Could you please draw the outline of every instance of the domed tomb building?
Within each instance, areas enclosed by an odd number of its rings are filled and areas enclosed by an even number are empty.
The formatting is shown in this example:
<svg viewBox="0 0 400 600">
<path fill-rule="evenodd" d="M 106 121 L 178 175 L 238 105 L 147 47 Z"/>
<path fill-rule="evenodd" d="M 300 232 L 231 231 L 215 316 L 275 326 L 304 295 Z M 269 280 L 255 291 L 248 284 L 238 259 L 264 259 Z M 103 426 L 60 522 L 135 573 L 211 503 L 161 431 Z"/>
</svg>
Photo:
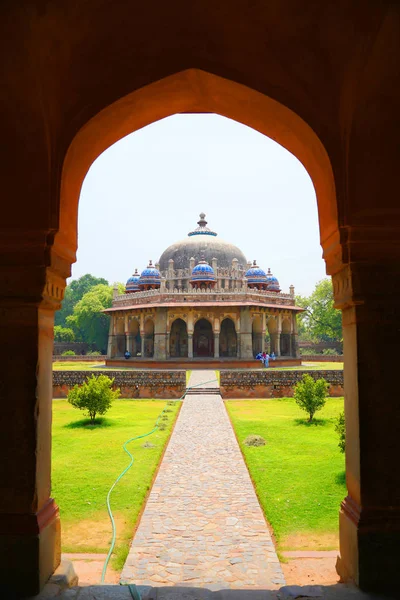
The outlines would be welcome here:
<svg viewBox="0 0 400 600">
<path fill-rule="evenodd" d="M 242 251 L 236 246 L 219 238 L 217 233 L 208 228 L 203 212 L 197 226 L 186 238 L 171 245 L 162 254 L 158 262 L 153 265 L 151 261 L 141 273 L 137 271 L 127 280 L 125 294 L 119 295 L 115 289 L 112 307 L 106 311 L 111 317 L 108 351 L 108 361 L 113 362 L 122 358 L 128 350 L 133 361 L 194 361 L 204 359 L 217 359 L 222 362 L 252 360 L 260 351 L 274 352 L 278 359 L 294 359 L 298 357 L 296 314 L 303 309 L 295 306 L 294 287 L 290 287 L 289 293 L 282 293 L 277 278 L 256 264 L 247 261 Z"/>
</svg>

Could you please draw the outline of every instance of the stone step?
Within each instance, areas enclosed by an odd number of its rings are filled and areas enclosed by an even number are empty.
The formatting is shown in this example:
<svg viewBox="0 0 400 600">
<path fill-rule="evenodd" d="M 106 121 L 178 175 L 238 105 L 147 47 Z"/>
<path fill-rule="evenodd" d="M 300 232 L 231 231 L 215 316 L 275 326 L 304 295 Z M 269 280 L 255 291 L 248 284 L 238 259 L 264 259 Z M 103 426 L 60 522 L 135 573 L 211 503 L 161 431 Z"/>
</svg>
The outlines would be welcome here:
<svg viewBox="0 0 400 600">
<path fill-rule="evenodd" d="M 200 395 L 204 394 L 211 395 L 220 395 L 220 390 L 219 388 L 203 387 L 205 388 L 199 387 L 195 388 L 188 388 L 186 391 L 186 395 Z"/>
</svg>

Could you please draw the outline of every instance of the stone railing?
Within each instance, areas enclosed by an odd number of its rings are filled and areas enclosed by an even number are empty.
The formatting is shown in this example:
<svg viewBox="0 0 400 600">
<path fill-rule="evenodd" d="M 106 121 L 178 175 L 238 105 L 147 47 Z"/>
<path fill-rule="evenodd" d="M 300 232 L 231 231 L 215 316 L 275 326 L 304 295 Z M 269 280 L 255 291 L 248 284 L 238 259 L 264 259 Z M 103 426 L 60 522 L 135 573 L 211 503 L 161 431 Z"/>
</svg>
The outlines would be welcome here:
<svg viewBox="0 0 400 600">
<path fill-rule="evenodd" d="M 129 294 L 118 295 L 113 300 L 113 308 L 146 304 L 161 304 L 179 302 L 195 303 L 200 302 L 212 302 L 218 304 L 218 302 L 244 302 L 248 301 L 263 304 L 275 304 L 280 305 L 295 306 L 295 298 L 290 294 L 267 292 L 249 289 L 245 291 L 239 290 L 225 290 L 223 289 L 216 291 L 190 289 L 188 290 L 179 290 L 169 291 L 151 290 Z"/>
<path fill-rule="evenodd" d="M 86 381 L 91 375 L 98 375 L 103 374 L 114 379 L 114 388 L 120 388 L 122 398 L 179 398 L 183 395 L 186 388 L 186 373 L 184 370 L 170 371 L 155 370 L 143 371 L 119 371 L 97 370 L 95 371 L 53 371 L 53 397 L 58 398 L 66 398 L 70 389 L 76 385 L 80 385 Z"/>
<path fill-rule="evenodd" d="M 262 398 L 289 397 L 293 396 L 293 388 L 302 378 L 305 373 L 309 374 L 315 379 L 324 378 L 329 384 L 329 395 L 335 397 L 344 395 L 344 376 L 342 370 L 295 371 L 280 371 L 271 369 L 262 371 L 240 370 L 221 370 L 220 375 L 220 382 L 221 394 L 223 398 Z"/>
</svg>

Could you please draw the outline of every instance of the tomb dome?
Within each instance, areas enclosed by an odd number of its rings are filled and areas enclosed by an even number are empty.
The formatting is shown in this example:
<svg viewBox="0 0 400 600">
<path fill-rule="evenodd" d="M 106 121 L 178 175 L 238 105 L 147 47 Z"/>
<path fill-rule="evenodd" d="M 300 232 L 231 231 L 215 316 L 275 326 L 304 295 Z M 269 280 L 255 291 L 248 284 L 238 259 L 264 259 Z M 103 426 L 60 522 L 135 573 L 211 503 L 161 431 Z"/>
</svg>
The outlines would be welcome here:
<svg viewBox="0 0 400 600">
<path fill-rule="evenodd" d="M 203 260 L 211 264 L 213 259 L 217 259 L 217 266 L 227 268 L 232 267 L 232 260 L 237 258 L 237 265 L 245 269 L 247 262 L 246 258 L 241 250 L 236 246 L 219 238 L 216 233 L 208 228 L 204 213 L 201 213 L 197 228 L 189 233 L 186 238 L 175 243 L 168 247 L 162 254 L 159 260 L 159 267 L 162 272 L 168 269 L 168 263 L 171 258 L 174 262 L 174 269 L 183 269 L 188 268 L 191 257 L 198 263 Z"/>
<path fill-rule="evenodd" d="M 159 287 L 161 283 L 161 276 L 159 271 L 152 264 L 151 259 L 147 268 L 143 270 L 140 276 L 139 281 L 139 286 L 141 289 L 145 289 L 150 286 L 153 287 Z"/>
</svg>

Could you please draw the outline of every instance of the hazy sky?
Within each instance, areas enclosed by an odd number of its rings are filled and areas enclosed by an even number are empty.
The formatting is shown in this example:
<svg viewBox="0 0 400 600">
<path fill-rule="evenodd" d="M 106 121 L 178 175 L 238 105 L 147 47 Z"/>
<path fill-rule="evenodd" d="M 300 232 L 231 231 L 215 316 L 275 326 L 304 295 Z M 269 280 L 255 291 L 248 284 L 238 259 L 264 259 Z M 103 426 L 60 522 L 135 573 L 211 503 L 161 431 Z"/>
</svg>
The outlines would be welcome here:
<svg viewBox="0 0 400 600">
<path fill-rule="evenodd" d="M 287 292 L 291 283 L 299 294 L 309 294 L 317 281 L 326 276 L 320 243 L 315 192 L 309 176 L 299 161 L 281 146 L 259 133 L 230 119 L 210 114 L 173 115 L 133 133 L 109 148 L 93 163 L 82 186 L 79 210 L 79 243 L 77 264 L 73 265 L 73 279 L 88 273 L 114 281 L 126 281 L 136 267 L 141 271 L 151 258 L 154 263 L 169 245 L 183 238 L 196 227 L 199 213 L 204 211 L 210 228 L 222 238 L 238 246 L 249 260 L 255 259 L 263 269 L 270 267 L 279 280 L 283 291 Z"/>
</svg>

